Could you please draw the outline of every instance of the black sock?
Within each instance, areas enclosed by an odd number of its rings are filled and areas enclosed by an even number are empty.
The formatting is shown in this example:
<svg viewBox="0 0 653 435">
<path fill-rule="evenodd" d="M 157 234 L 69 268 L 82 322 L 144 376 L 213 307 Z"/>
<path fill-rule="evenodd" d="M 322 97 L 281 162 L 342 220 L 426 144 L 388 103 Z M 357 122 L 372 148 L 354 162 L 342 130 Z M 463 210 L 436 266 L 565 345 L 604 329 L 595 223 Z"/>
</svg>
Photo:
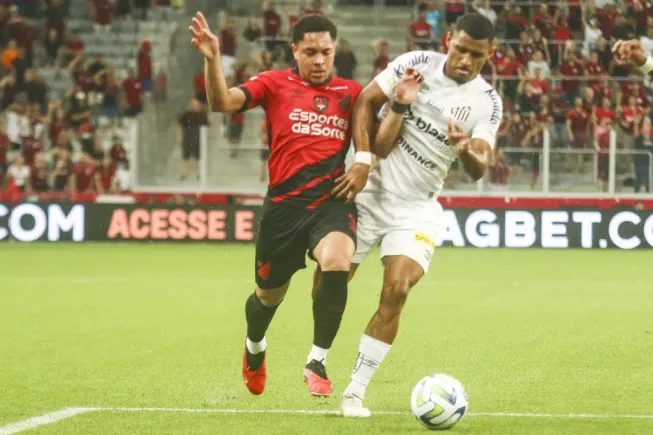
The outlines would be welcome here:
<svg viewBox="0 0 653 435">
<path fill-rule="evenodd" d="M 278 307 L 279 306 L 272 307 L 264 306 L 254 291 L 247 300 L 245 309 L 247 324 L 247 336 L 251 342 L 258 342 L 262 341 L 270 323 Z M 259 367 L 263 361 L 264 353 L 252 354 L 247 350 L 246 354 L 250 369 L 255 369 Z"/>
<path fill-rule="evenodd" d="M 348 282 L 348 272 L 344 271 L 326 271 L 322 273 L 321 287 L 317 290 L 313 303 L 314 327 L 314 345 L 324 349 L 330 349 L 331 346 L 340 326 L 347 300 Z"/>
</svg>

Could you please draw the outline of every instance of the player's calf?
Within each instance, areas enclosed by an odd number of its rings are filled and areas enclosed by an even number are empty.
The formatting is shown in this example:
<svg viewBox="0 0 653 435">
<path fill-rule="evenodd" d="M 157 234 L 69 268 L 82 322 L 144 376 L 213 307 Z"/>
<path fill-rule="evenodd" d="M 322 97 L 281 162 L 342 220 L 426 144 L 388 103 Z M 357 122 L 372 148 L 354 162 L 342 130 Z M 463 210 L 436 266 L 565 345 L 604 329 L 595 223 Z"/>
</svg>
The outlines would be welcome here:
<svg viewBox="0 0 653 435">
<path fill-rule="evenodd" d="M 357 413 L 344 408 L 351 402 L 352 397 L 359 398 L 362 403 L 366 389 L 373 375 L 389 351 L 398 331 L 400 316 L 407 299 L 410 290 L 424 274 L 424 270 L 420 264 L 406 256 L 388 256 L 383 259 L 385 268 L 383 285 L 379 307 L 368 324 L 359 346 L 359 351 L 350 382 L 343 395 L 342 412 L 344 416 Z"/>
<path fill-rule="evenodd" d="M 304 370 L 304 374 L 310 391 L 313 395 L 330 395 L 334 389 L 326 374 L 325 365 L 328 351 L 331 347 L 339 329 L 347 302 L 349 273 L 350 263 L 354 248 L 352 239 L 344 233 L 334 233 L 327 234 L 317 245 L 313 253 L 322 271 L 313 298 L 314 336 L 313 345 L 307 359 L 307 364 Z"/>
<path fill-rule="evenodd" d="M 243 379 L 248 390 L 254 394 L 260 394 L 264 391 L 266 380 L 266 366 L 265 359 L 267 344 L 265 338 L 265 334 L 288 288 L 287 284 L 278 289 L 264 290 L 258 289 L 247 298 L 245 309 L 247 324 L 247 334 L 242 369 Z"/>
</svg>

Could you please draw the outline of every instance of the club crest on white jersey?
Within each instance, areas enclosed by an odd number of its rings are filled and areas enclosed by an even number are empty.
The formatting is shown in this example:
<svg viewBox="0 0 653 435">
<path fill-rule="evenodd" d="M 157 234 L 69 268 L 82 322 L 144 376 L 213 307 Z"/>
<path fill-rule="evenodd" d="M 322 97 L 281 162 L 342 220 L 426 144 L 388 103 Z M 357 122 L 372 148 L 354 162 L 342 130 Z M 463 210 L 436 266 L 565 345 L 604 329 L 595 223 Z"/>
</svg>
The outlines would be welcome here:
<svg viewBox="0 0 653 435">
<path fill-rule="evenodd" d="M 494 147 L 496 135 L 503 115 L 502 101 L 495 90 L 480 76 L 464 84 L 459 84 L 445 76 L 443 71 L 447 55 L 435 52 L 418 51 L 402 54 L 374 79 L 387 96 L 392 99 L 395 86 L 402 76 L 406 67 L 411 66 L 422 72 L 424 81 L 415 101 L 405 115 L 401 134 L 388 157 L 379 160 L 379 164 L 373 168 L 370 177 L 370 188 L 379 187 L 405 199 L 425 199 L 437 197 L 441 191 L 448 171 L 456 156 L 447 139 L 448 131 L 447 123 L 450 118 L 473 138 L 483 139 Z M 387 103 L 379 113 L 383 118 L 389 109 Z"/>
</svg>

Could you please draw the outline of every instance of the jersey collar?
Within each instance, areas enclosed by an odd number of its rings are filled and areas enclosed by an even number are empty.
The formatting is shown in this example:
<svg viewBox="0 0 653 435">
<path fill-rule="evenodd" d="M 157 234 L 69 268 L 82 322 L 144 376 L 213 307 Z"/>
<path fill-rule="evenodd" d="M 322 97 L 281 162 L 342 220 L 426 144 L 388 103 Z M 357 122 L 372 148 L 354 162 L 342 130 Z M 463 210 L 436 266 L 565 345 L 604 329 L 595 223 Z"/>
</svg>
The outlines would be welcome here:
<svg viewBox="0 0 653 435">
<path fill-rule="evenodd" d="M 297 66 L 293 66 L 291 70 L 291 72 L 303 81 L 307 83 L 310 86 L 314 87 L 318 87 L 326 85 L 330 83 L 332 79 L 333 75 L 334 74 L 330 74 L 325 81 L 319 84 L 312 84 L 303 79 L 299 73 L 298 68 Z"/>
</svg>

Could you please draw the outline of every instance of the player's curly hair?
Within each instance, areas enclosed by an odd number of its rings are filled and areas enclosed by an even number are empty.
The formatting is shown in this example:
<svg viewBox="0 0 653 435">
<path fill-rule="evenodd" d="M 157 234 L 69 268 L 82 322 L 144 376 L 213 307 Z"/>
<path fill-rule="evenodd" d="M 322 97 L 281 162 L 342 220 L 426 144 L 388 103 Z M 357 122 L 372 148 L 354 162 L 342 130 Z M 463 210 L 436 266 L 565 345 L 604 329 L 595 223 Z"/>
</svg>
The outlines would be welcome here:
<svg viewBox="0 0 653 435">
<path fill-rule="evenodd" d="M 495 36 L 495 28 L 491 21 L 486 17 L 477 13 L 468 13 L 458 19 L 456 27 L 457 31 L 463 31 L 473 39 L 476 40 L 482 40 L 486 39 L 490 42 L 492 42 Z"/>
<path fill-rule="evenodd" d="M 325 16 L 313 14 L 309 14 L 301 17 L 295 24 L 292 29 L 292 42 L 296 44 L 297 43 L 304 39 L 304 35 L 307 33 L 328 32 L 334 41 L 337 37 L 337 28 L 333 22 Z"/>
</svg>

